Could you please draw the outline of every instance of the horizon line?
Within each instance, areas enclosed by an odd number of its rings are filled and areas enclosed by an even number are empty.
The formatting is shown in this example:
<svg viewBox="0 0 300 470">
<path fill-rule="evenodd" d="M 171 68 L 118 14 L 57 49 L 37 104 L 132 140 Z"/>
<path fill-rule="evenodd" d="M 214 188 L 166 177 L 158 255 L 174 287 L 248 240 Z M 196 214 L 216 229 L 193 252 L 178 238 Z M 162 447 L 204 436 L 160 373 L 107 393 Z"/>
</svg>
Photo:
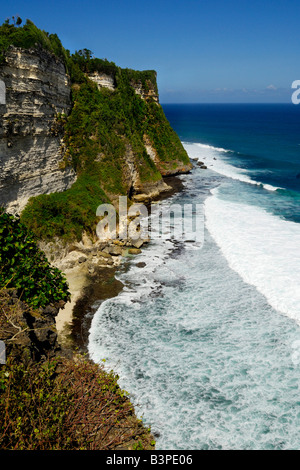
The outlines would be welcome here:
<svg viewBox="0 0 300 470">
<path fill-rule="evenodd" d="M 295 104 L 291 102 L 198 102 L 194 101 L 196 102 L 160 102 L 161 105 L 170 105 L 168 104 L 175 105 L 209 105 L 260 105 L 290 105 L 295 106 Z"/>
</svg>

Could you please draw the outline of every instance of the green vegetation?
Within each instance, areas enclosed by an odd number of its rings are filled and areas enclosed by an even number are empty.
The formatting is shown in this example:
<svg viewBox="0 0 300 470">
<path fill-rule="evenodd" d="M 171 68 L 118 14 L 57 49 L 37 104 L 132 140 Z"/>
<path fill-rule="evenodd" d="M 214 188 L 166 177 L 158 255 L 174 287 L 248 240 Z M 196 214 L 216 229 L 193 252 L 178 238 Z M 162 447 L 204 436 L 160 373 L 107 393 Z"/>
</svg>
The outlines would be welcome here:
<svg viewBox="0 0 300 470">
<path fill-rule="evenodd" d="M 0 208 L 0 235 L 1 239 L 0 250 L 0 288 L 16 288 L 19 297 L 33 307 L 42 307 L 52 303 L 65 302 L 69 300 L 69 293 L 67 283 L 59 270 L 50 266 L 45 255 L 37 246 L 34 235 L 16 218 Z"/>
<path fill-rule="evenodd" d="M 173 162 L 177 164 L 180 163 L 189 164 L 190 161 L 188 156 L 180 141 L 179 137 L 171 127 L 164 114 L 162 107 L 158 106 L 153 102 L 148 103 L 148 119 L 146 131 L 153 143 L 153 145 L 157 152 L 160 160 L 162 163 L 162 167 L 167 168 L 166 162 L 167 163 Z"/>
<path fill-rule="evenodd" d="M 127 395 L 117 384 L 118 376 L 76 354 L 76 360 L 57 357 L 53 358 L 58 348 L 50 335 L 55 334 L 55 327 L 49 324 L 49 319 L 40 308 L 53 304 L 57 309 L 61 306 L 60 302 L 69 300 L 68 286 L 59 270 L 51 267 L 42 251 L 38 249 L 35 238 L 18 219 L 0 209 L 0 339 L 5 341 L 8 353 L 7 362 L 0 365 L 0 449 L 6 450 L 105 450 L 120 448 L 153 448 L 155 444 L 150 433 L 135 416 L 133 407 Z M 42 357 L 49 354 L 49 360 Z"/>
<path fill-rule="evenodd" d="M 87 361 L 80 360 L 76 362 L 64 359 L 59 361 L 53 360 L 40 364 L 27 365 L 14 363 L 10 360 L 0 368 L 0 446 L 2 450 L 109 450 L 119 448 L 137 449 L 153 448 L 155 444 L 151 439 L 151 434 L 139 422 L 135 417 L 132 406 L 126 394 L 117 384 L 118 377 L 113 372 L 107 373 L 100 367 Z"/>
<path fill-rule="evenodd" d="M 76 51 L 72 56 L 69 65 L 71 76 L 73 82 L 79 82 L 84 81 L 84 74 L 91 74 L 95 72 L 103 73 L 115 77 L 118 68 L 114 62 L 110 62 L 106 59 L 93 58 L 93 53 L 87 49 L 82 49 L 84 50 Z"/>
<path fill-rule="evenodd" d="M 156 79 L 156 72 L 153 70 L 138 71 L 126 68 L 127 69 L 124 69 L 123 73 L 127 75 L 127 79 L 128 83 L 138 84 L 139 83 L 141 84 L 143 89 L 147 92 L 149 91 L 149 87 L 150 83 L 154 88 L 155 93 L 158 94 L 158 91 Z"/>
<path fill-rule="evenodd" d="M 95 216 L 98 205 L 108 200 L 100 186 L 97 175 L 86 174 L 82 174 L 68 191 L 60 193 L 53 193 L 49 195 L 41 195 L 31 199 L 22 215 L 22 222 L 33 231 L 35 235 L 38 239 L 58 237 L 64 239 L 80 239 L 83 230 L 89 231 L 93 231 L 97 222 Z"/>
<path fill-rule="evenodd" d="M 110 201 L 118 195 L 130 193 L 126 176 L 128 169 L 128 154 L 133 159 L 141 183 L 159 181 L 161 172 L 147 154 L 144 144 L 145 134 L 152 141 L 162 161 L 175 163 L 186 158 L 180 148 L 176 150 L 179 140 L 170 127 L 160 107 L 150 99 L 144 101 L 134 91 L 132 84 L 141 85 L 146 93 L 151 89 L 157 92 L 155 71 L 139 72 L 121 68 L 105 59 L 94 58 L 90 50 L 85 49 L 72 55 L 64 49 L 57 35 L 41 31 L 28 19 L 23 27 L 22 20 L 16 17 L 11 25 L 8 19 L 0 28 L 0 65 L 4 63 L 6 52 L 10 45 L 25 49 L 41 48 L 54 54 L 63 61 L 71 78 L 72 110 L 68 116 L 57 115 L 57 123 L 62 130 L 66 149 L 61 168 L 70 166 L 76 170 L 77 180 L 66 192 L 38 196 L 30 200 L 20 219 L 8 214 L 0 207 L 0 289 L 1 305 L 0 313 L 2 338 L 9 344 L 11 353 L 6 364 L 0 366 L 0 449 L 31 450 L 69 450 L 151 449 L 156 445 L 151 434 L 135 416 L 133 407 L 126 394 L 117 384 L 118 377 L 112 372 L 108 373 L 98 366 L 79 357 L 75 361 L 62 358 L 32 363 L 30 352 L 34 345 L 32 338 L 44 346 L 50 357 L 57 352 L 44 337 L 33 330 L 31 324 L 35 324 L 47 335 L 55 332 L 43 318 L 43 307 L 50 305 L 59 306 L 70 299 L 67 282 L 59 270 L 51 266 L 37 244 L 37 239 L 51 239 L 56 236 L 67 240 L 80 239 L 83 230 L 93 233 L 97 222 L 95 213 L 99 204 Z M 115 90 L 101 89 L 87 77 L 94 72 L 104 73 L 114 78 Z M 9 297 L 10 288 L 14 289 L 24 308 L 18 313 L 14 297 Z M 24 322 L 24 311 L 30 323 L 29 328 Z M 174 149 L 164 149 L 164 145 L 172 145 Z M 162 126 L 155 119 L 164 119 Z M 34 313 L 38 321 L 33 323 Z"/>
<path fill-rule="evenodd" d="M 72 110 L 68 116 L 58 115 L 57 120 L 62 130 L 66 151 L 63 158 L 62 167 L 72 166 L 77 173 L 77 181 L 67 192 L 40 196 L 31 199 L 21 216 L 21 221 L 40 238 L 51 239 L 54 235 L 70 240 L 75 238 L 80 239 L 83 230 L 93 233 L 97 221 L 95 215 L 97 206 L 104 202 L 108 202 L 120 195 L 130 194 L 131 188 L 128 179 L 128 156 L 137 171 L 141 185 L 159 181 L 164 173 L 176 170 L 178 164 L 189 164 L 189 159 L 178 137 L 171 127 L 165 116 L 162 108 L 151 97 L 151 92 L 144 101 L 135 91 L 134 87 L 142 88 L 146 94 L 150 91 L 157 93 L 156 72 L 152 70 L 136 71 L 129 69 L 122 69 L 106 59 L 95 58 L 90 50 L 84 49 L 71 54 L 65 50 L 57 36 L 38 29 L 31 21 L 27 20 L 26 24 L 22 27 L 7 22 L 0 27 L 0 61 L 5 59 L 5 52 L 10 44 L 26 49 L 39 46 L 53 53 L 63 61 L 70 76 L 72 89 Z M 106 74 L 113 78 L 115 87 L 113 91 L 102 87 L 99 91 L 97 85 L 87 76 L 96 72 Z M 150 142 L 156 151 L 159 161 L 154 163 L 147 153 L 145 146 L 145 139 Z"/>
<path fill-rule="evenodd" d="M 63 47 L 60 40 L 56 34 L 50 34 L 37 28 L 32 21 L 27 19 L 25 26 L 19 26 L 23 21 L 18 17 L 14 24 L 10 24 L 8 19 L 0 28 L 0 64 L 5 61 L 5 53 L 8 47 L 12 45 L 26 49 L 34 48 L 38 46 L 55 54 L 56 56 L 61 58 L 65 61 L 67 61 L 67 52 Z"/>
</svg>

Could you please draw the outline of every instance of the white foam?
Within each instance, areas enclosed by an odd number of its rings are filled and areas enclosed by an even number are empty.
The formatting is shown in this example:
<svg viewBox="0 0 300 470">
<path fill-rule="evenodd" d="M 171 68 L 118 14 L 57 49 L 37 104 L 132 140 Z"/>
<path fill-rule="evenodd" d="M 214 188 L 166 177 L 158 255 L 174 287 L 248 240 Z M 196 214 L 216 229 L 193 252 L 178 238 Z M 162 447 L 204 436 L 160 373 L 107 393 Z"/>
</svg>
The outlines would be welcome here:
<svg viewBox="0 0 300 470">
<path fill-rule="evenodd" d="M 300 324 L 300 253 L 299 249 L 300 243 L 300 224 L 285 220 L 271 214 L 262 209 L 249 205 L 222 200 L 218 196 L 218 188 L 212 191 L 213 195 L 206 200 L 205 207 L 206 225 L 228 261 L 231 268 L 238 272 L 245 281 L 254 286 L 265 296 L 272 307 L 294 319 Z"/>
<path fill-rule="evenodd" d="M 204 161 L 205 165 L 218 173 L 230 178 L 253 185 L 260 186 L 269 191 L 275 191 L 281 188 L 254 180 L 248 175 L 244 169 L 236 167 L 223 160 L 220 154 L 225 154 L 230 153 L 233 151 L 199 143 L 183 143 L 183 145 L 188 154 L 191 159 L 196 159 L 199 161 Z"/>
<path fill-rule="evenodd" d="M 139 309 L 139 302 L 145 300 L 160 288 L 162 282 L 167 281 L 171 281 L 175 274 L 167 267 L 166 262 L 171 252 L 174 248 L 174 244 L 170 240 L 162 238 L 153 238 L 147 248 L 139 254 L 135 256 L 130 265 L 129 271 L 116 275 L 117 279 L 124 283 L 125 287 L 116 298 L 109 299 L 103 302 L 95 314 L 91 323 L 89 341 L 89 354 L 95 362 L 100 362 L 103 358 L 107 359 L 110 355 L 110 351 L 109 347 L 100 344 L 98 339 L 103 333 L 102 317 L 111 307 L 114 312 L 118 304 L 120 310 L 126 305 L 133 309 Z M 164 201 L 157 204 L 157 209 L 152 215 L 153 224 L 156 228 L 155 218 L 159 216 L 159 208 L 167 205 L 168 201 Z M 141 268 L 141 263 L 145 264 Z M 153 233 L 155 232 L 152 226 Z"/>
<path fill-rule="evenodd" d="M 294 449 L 299 447 L 300 414 L 295 406 L 299 392 L 299 366 L 292 361 L 293 346 L 299 339 L 299 327 L 283 315 L 277 314 L 258 291 L 229 268 L 225 258 L 207 231 L 204 248 L 192 254 L 183 249 L 169 255 L 170 241 L 156 240 L 131 262 L 131 269 L 120 277 L 126 286 L 119 296 L 105 302 L 93 319 L 89 347 L 92 359 L 99 363 L 104 357 L 107 370 L 113 369 L 120 376 L 119 385 L 128 391 L 136 412 L 152 430 L 161 433 L 155 445 L 158 450 L 179 449 Z M 237 236 L 237 242 L 233 249 L 239 263 L 252 263 L 250 249 L 257 251 L 255 239 L 249 249 L 240 245 L 240 221 L 244 224 L 243 213 L 244 207 L 238 205 L 232 226 L 220 217 L 223 211 L 230 213 L 231 207 L 217 200 L 218 192 L 214 188 L 212 197 L 221 211 L 213 212 L 214 206 L 208 208 L 217 231 L 221 231 L 221 240 L 232 242 Z M 267 220 L 263 212 L 254 236 L 261 235 Z M 148 296 L 140 303 L 141 291 L 149 289 L 157 295 Z M 138 266 L 142 260 L 147 264 L 142 268 Z M 274 250 L 271 246 L 268 255 L 273 256 Z M 258 216 L 253 212 L 250 220 Z M 196 172 L 190 179 L 197 179 Z"/>
<path fill-rule="evenodd" d="M 196 143 L 197 146 L 202 149 L 210 149 L 217 152 L 228 153 L 232 151 L 222 148 L 211 146 L 207 144 Z"/>
</svg>

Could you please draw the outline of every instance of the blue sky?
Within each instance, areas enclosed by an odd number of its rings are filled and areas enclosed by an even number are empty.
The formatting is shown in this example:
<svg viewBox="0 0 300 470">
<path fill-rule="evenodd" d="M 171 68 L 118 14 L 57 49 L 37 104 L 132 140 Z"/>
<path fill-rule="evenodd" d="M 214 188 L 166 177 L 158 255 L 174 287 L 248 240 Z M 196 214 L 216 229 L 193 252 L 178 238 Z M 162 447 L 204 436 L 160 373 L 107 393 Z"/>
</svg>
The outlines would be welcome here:
<svg viewBox="0 0 300 470">
<path fill-rule="evenodd" d="M 300 63 L 298 50 L 300 46 L 300 2 L 296 0 L 238 0 L 97 0 L 88 0 L 84 2 L 79 0 L 55 0 L 45 3 L 34 0 L 5 2 L 1 0 L 1 22 L 14 15 L 19 15 L 24 20 L 29 17 L 38 27 L 52 33 L 56 32 L 66 47 L 72 52 L 87 47 L 98 57 L 113 60 L 118 66 L 139 69 L 155 69 L 158 74 L 160 102 L 291 102 L 291 83 L 300 78 Z"/>
</svg>

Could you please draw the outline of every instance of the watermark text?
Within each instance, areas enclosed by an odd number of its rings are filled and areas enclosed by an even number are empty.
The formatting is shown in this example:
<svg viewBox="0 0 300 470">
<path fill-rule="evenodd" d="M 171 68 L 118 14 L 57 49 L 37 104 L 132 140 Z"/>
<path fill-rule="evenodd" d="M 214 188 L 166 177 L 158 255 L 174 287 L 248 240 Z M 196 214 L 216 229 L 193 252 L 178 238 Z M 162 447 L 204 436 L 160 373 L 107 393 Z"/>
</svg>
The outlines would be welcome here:
<svg viewBox="0 0 300 470">
<path fill-rule="evenodd" d="M 292 89 L 296 89 L 293 93 L 291 98 L 292 102 L 292 103 L 296 105 L 300 103 L 300 80 L 294 80 L 291 86 Z"/>
<path fill-rule="evenodd" d="M 5 84 L 1 79 L 0 81 L 0 105 L 3 104 L 5 105 L 6 103 L 6 89 Z"/>
<path fill-rule="evenodd" d="M 198 247 L 202 247 L 204 240 L 204 217 L 203 204 L 152 204 L 150 208 L 141 203 L 129 204 L 126 196 L 120 196 L 118 210 L 111 204 L 103 204 L 97 207 L 96 215 L 100 218 L 96 228 L 96 233 L 100 241 L 121 240 L 156 239 L 173 240 L 187 242 L 196 242 Z"/>
<path fill-rule="evenodd" d="M 0 342 L 0 364 L 5 364 L 6 362 L 6 351 L 5 344 L 1 339 Z"/>
</svg>

